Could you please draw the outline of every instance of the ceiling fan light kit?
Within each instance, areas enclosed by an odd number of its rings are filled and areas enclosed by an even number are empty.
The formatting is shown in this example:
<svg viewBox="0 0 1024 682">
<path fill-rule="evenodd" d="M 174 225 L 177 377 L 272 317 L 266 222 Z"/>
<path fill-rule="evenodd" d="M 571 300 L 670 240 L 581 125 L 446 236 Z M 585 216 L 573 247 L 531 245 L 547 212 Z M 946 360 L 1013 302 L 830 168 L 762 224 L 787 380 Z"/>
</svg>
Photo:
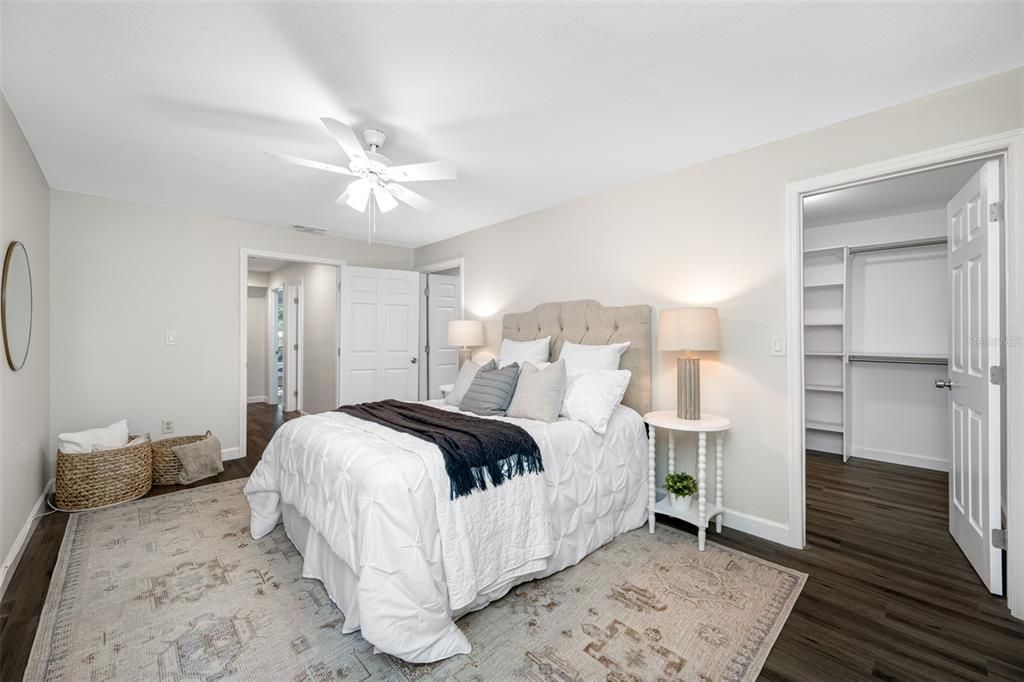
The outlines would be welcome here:
<svg viewBox="0 0 1024 682">
<path fill-rule="evenodd" d="M 352 128 L 334 119 L 322 118 L 322 122 L 350 160 L 346 167 L 275 152 L 266 152 L 270 157 L 291 164 L 358 178 L 348 185 L 336 201 L 360 212 L 369 212 L 368 229 L 368 242 L 372 242 L 377 212 L 386 213 L 397 207 L 399 201 L 423 212 L 432 211 L 435 206 L 429 199 L 397 183 L 457 179 L 456 166 L 447 160 L 392 166 L 390 160 L 378 151 L 387 140 L 386 134 L 378 129 L 363 130 L 363 139 L 368 149 L 364 150 Z"/>
</svg>

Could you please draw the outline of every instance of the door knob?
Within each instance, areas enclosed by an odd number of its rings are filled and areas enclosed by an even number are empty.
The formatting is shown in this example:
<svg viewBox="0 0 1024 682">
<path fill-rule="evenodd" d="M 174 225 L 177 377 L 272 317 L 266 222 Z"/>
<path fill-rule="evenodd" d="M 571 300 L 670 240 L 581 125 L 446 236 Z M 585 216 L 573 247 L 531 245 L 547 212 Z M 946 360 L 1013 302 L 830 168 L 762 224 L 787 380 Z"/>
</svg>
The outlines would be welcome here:
<svg viewBox="0 0 1024 682">
<path fill-rule="evenodd" d="M 412 364 L 416 364 L 418 361 L 419 360 L 415 357 L 413 357 L 410 359 L 410 363 Z"/>
<path fill-rule="evenodd" d="M 941 379 L 935 381 L 935 388 L 941 389 L 945 388 L 951 390 L 953 384 L 950 379 Z"/>
</svg>

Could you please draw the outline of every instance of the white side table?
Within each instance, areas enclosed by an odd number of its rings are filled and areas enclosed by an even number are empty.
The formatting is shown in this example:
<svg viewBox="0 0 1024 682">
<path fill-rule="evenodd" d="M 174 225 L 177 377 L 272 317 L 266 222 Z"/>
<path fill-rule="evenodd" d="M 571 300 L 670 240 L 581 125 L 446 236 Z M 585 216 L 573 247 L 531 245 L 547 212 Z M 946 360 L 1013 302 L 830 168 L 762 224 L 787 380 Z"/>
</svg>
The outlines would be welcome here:
<svg viewBox="0 0 1024 682">
<path fill-rule="evenodd" d="M 453 389 L 455 384 L 446 384 L 438 387 L 441 394 L 442 398 L 446 398 Z"/>
<path fill-rule="evenodd" d="M 655 528 L 655 513 L 661 513 L 692 523 L 698 527 L 698 545 L 700 552 L 705 549 L 706 531 L 710 519 L 716 518 L 716 532 L 721 532 L 721 515 L 724 510 L 723 477 L 724 433 L 732 425 L 728 419 L 703 412 L 700 420 L 684 420 L 678 418 L 675 410 L 648 412 L 644 417 L 649 433 L 649 529 L 652 534 Z M 656 503 L 656 484 L 655 463 L 656 431 L 658 427 L 669 430 L 668 453 L 668 473 L 675 473 L 675 455 L 674 432 L 694 432 L 698 434 L 697 472 L 698 490 L 697 505 L 684 513 L 673 509 L 667 494 L 661 501 Z M 716 446 L 715 501 L 708 505 L 706 491 L 707 433 L 717 433 Z"/>
</svg>

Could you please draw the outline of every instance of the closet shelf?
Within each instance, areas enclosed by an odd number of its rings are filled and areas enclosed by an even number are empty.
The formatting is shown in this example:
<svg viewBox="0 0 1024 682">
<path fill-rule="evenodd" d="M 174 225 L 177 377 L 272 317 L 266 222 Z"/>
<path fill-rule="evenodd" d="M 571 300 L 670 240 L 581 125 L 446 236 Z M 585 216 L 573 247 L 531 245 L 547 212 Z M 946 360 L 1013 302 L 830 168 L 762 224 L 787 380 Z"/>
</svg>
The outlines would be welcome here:
<svg viewBox="0 0 1024 682">
<path fill-rule="evenodd" d="M 804 325 L 806 327 L 842 327 L 844 326 L 842 322 L 805 322 Z"/>
<path fill-rule="evenodd" d="M 837 288 L 841 288 L 845 285 L 841 282 L 836 283 L 821 283 L 805 284 L 804 287 L 806 289 L 820 289 Z"/>
<path fill-rule="evenodd" d="M 849 362 L 868 362 L 902 364 L 941 365 L 948 365 L 948 357 L 944 354 L 924 354 L 902 353 L 865 353 L 851 352 L 848 358 Z"/>
<path fill-rule="evenodd" d="M 803 251 L 805 257 L 824 256 L 829 255 L 842 257 L 846 246 L 832 246 L 834 247 L 829 247 L 806 249 Z"/>
<path fill-rule="evenodd" d="M 807 420 L 805 422 L 806 428 L 810 430 L 825 431 L 839 433 L 843 433 L 844 431 L 843 425 L 835 423 Z"/>
<path fill-rule="evenodd" d="M 806 356 L 821 357 L 841 357 L 845 354 L 843 352 L 821 351 L 807 351 L 803 354 Z"/>
<path fill-rule="evenodd" d="M 805 388 L 807 391 L 822 392 L 827 392 L 842 393 L 844 389 L 840 386 L 820 384 L 805 384 Z"/>
</svg>

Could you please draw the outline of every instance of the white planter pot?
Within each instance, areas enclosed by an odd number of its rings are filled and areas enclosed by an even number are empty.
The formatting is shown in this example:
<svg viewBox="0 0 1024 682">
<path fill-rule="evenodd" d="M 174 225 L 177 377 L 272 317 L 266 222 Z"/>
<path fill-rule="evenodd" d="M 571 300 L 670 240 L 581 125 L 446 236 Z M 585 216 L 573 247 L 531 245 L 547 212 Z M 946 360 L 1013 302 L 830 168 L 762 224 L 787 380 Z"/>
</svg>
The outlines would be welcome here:
<svg viewBox="0 0 1024 682">
<path fill-rule="evenodd" d="M 670 501 L 670 505 L 673 510 L 681 512 L 685 512 L 690 510 L 692 501 L 692 495 L 684 496 L 679 496 L 669 493 Z"/>
</svg>

